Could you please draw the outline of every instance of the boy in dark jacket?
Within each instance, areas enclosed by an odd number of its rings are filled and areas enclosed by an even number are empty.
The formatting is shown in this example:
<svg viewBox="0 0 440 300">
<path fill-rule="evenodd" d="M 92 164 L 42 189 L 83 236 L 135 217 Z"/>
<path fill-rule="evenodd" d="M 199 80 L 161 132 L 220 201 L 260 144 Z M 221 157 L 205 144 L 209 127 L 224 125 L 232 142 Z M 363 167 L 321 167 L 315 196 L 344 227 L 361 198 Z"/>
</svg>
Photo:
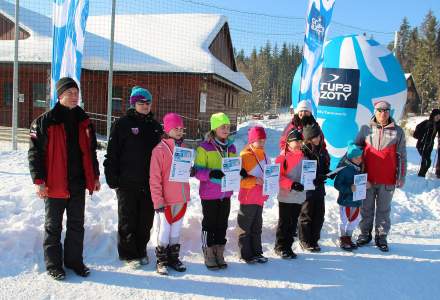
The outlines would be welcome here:
<svg viewBox="0 0 440 300">
<path fill-rule="evenodd" d="M 323 144 L 322 133 L 319 125 L 316 123 L 304 127 L 303 132 L 304 144 L 302 149 L 307 160 L 317 160 L 317 166 L 316 177 L 313 182 L 315 186 L 315 190 L 310 190 L 306 192 L 306 199 L 302 206 L 299 218 L 299 232 L 300 246 L 305 250 L 315 252 L 319 252 L 321 249 L 317 242 L 320 238 L 320 233 L 324 222 L 325 208 L 325 181 L 327 178 L 326 174 L 329 173 L 330 158 L 328 153 Z"/>
<path fill-rule="evenodd" d="M 341 234 L 340 239 L 340 248 L 344 250 L 350 251 L 357 248 L 357 245 L 351 240 L 354 229 L 358 226 L 360 219 L 360 207 L 363 201 L 353 201 L 353 193 L 356 192 L 356 187 L 354 184 L 354 176 L 362 173 L 362 149 L 361 149 L 352 142 L 348 147 L 346 155 L 341 160 L 338 165 L 338 167 L 345 167 L 338 172 L 333 186 L 339 191 L 337 202 L 340 206 L 340 216 L 341 220 L 340 229 Z"/>
<path fill-rule="evenodd" d="M 151 111 L 152 96 L 148 90 L 135 86 L 132 90 L 130 98 L 131 107 L 124 116 L 119 119 L 113 124 L 108 144 L 104 167 L 106 180 L 110 188 L 115 189 L 118 200 L 118 248 L 119 258 L 132 268 L 136 269 L 142 265 L 149 264 L 146 248 L 149 239 L 154 217 L 154 210 L 150 192 L 149 179 L 150 162 L 153 149 L 160 142 L 163 131 L 161 125 L 155 120 Z"/>
<path fill-rule="evenodd" d="M 431 153 L 434 145 L 434 141 L 437 134 L 439 130 L 440 122 L 440 109 L 433 109 L 428 120 L 425 120 L 417 125 L 413 135 L 418 141 L 417 142 L 416 147 L 422 159 L 420 169 L 418 175 L 419 176 L 424 178 L 431 165 Z M 436 176 L 440 178 L 440 172 L 436 172 Z"/>
</svg>

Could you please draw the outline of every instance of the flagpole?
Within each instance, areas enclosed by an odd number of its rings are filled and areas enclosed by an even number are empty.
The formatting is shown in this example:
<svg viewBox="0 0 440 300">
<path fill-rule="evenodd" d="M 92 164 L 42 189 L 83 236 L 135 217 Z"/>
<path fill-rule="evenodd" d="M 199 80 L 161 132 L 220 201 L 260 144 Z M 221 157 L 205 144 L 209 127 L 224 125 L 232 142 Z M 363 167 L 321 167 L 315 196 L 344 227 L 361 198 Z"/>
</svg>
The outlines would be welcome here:
<svg viewBox="0 0 440 300">
<path fill-rule="evenodd" d="M 16 0 L 15 7 L 15 36 L 14 53 L 13 76 L 13 96 L 12 119 L 12 149 L 17 151 L 17 138 L 18 116 L 18 96 L 19 91 L 18 86 L 18 51 L 19 29 L 19 0 Z"/>
<path fill-rule="evenodd" d="M 107 140 L 109 140 L 111 127 L 112 115 L 112 109 L 113 87 L 113 71 L 114 49 L 114 42 L 115 20 L 115 16 L 116 0 L 112 0 L 112 7 L 111 24 L 111 28 L 110 51 L 108 80 L 108 91 L 107 114 Z"/>
</svg>

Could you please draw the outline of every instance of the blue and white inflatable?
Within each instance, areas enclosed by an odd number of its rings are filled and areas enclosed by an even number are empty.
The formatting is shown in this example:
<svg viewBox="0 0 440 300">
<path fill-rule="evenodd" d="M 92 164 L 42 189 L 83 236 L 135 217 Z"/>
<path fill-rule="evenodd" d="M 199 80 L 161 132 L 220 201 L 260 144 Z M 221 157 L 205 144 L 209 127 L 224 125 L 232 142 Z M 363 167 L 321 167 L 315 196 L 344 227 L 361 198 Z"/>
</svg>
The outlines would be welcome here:
<svg viewBox="0 0 440 300">
<path fill-rule="evenodd" d="M 332 168 L 337 163 L 338 159 L 344 155 L 348 141 L 354 139 L 360 127 L 368 123 L 374 112 L 373 103 L 380 100 L 385 100 L 392 105 L 391 115 L 396 121 L 401 118 L 407 97 L 407 86 L 403 71 L 398 61 L 388 49 L 374 40 L 358 35 L 336 37 L 325 43 L 324 58 L 321 72 L 317 72 L 312 80 L 312 87 L 314 115 L 321 126 L 325 136 L 328 150 L 332 158 Z M 295 73 L 292 85 L 292 103 L 295 108 L 299 100 L 305 99 L 306 95 L 301 95 L 299 89 L 301 64 Z"/>
</svg>

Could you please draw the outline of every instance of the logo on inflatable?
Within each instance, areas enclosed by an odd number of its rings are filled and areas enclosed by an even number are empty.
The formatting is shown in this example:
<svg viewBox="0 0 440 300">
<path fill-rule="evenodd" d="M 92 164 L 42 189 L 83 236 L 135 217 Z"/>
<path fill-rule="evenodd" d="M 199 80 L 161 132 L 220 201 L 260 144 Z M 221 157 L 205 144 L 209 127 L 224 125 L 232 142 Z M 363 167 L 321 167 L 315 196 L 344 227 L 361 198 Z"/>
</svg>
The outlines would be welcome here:
<svg viewBox="0 0 440 300">
<path fill-rule="evenodd" d="M 337 37 L 325 43 L 324 58 L 321 72 L 317 72 L 312 80 L 312 87 L 314 115 L 321 126 L 326 140 L 327 148 L 332 158 L 333 168 L 346 151 L 347 142 L 355 138 L 361 126 L 369 123 L 374 113 L 373 102 L 384 100 L 392 105 L 391 115 L 397 122 L 401 117 L 407 97 L 407 88 L 404 74 L 398 61 L 388 49 L 374 40 L 357 35 Z M 301 64 L 296 71 L 292 85 L 292 103 L 295 108 L 299 100 L 305 99 L 305 95 L 301 95 L 299 89 L 301 73 Z"/>
</svg>

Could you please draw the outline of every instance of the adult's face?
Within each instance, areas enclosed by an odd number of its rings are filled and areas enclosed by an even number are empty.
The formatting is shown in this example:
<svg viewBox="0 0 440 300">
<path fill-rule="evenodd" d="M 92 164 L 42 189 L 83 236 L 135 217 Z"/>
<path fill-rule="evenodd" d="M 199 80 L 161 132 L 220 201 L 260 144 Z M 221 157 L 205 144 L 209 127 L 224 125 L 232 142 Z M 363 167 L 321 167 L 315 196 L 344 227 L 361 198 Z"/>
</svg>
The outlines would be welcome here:
<svg viewBox="0 0 440 300">
<path fill-rule="evenodd" d="M 151 110 L 151 102 L 143 101 L 137 101 L 135 104 L 135 108 L 136 112 L 141 113 L 139 114 L 147 115 Z"/>
<path fill-rule="evenodd" d="M 434 118 L 434 122 L 439 122 L 440 120 L 440 115 L 435 115 Z"/>
<path fill-rule="evenodd" d="M 73 87 L 66 90 L 60 95 L 59 96 L 59 100 L 60 104 L 71 109 L 75 108 L 78 105 L 79 101 L 79 91 L 77 88 Z"/>
<path fill-rule="evenodd" d="M 311 114 L 311 112 L 306 110 L 303 110 L 298 112 L 298 116 L 301 120 L 304 116 L 310 116 Z"/>
<path fill-rule="evenodd" d="M 380 125 L 387 125 L 390 117 L 390 109 L 377 108 L 376 110 L 375 108 L 375 117 L 377 121 Z"/>
</svg>

